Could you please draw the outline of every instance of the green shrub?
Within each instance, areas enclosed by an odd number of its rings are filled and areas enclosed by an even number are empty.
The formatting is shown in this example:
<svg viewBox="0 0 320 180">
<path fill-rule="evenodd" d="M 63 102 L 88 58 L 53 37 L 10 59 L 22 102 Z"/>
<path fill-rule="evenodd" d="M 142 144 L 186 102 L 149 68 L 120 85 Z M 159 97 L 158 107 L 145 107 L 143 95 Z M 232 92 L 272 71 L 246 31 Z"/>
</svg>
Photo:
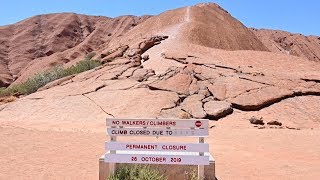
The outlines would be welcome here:
<svg viewBox="0 0 320 180">
<path fill-rule="evenodd" d="M 158 170 L 154 169 L 153 169 L 148 165 L 122 165 L 116 170 L 115 174 L 110 176 L 107 180 L 167 180 L 167 177 L 159 172 Z"/>
<path fill-rule="evenodd" d="M 43 72 L 42 73 L 38 73 L 31 77 L 26 81 L 23 83 L 4 89 L 0 89 L 0 97 L 12 95 L 25 95 L 30 94 L 35 92 L 40 88 L 53 81 L 67 76 L 76 74 L 92 69 L 101 65 L 101 63 L 97 61 L 89 59 L 85 59 L 68 68 L 64 68 L 60 66 L 51 69 Z"/>
<path fill-rule="evenodd" d="M 97 61 L 93 60 L 84 60 L 77 63 L 77 64 L 70 67 L 66 69 L 64 69 L 64 73 L 66 73 L 63 75 L 67 76 L 80 73 L 85 71 L 90 70 L 101 65 L 101 63 Z"/>
<path fill-rule="evenodd" d="M 36 74 L 23 83 L 16 85 L 13 86 L 6 89 L 1 92 L 0 91 L 0 96 L 14 95 L 17 94 L 30 94 L 37 91 L 38 89 L 55 80 L 60 78 L 64 77 L 64 69 L 61 67 L 56 67 L 52 69 L 41 73 Z"/>
</svg>

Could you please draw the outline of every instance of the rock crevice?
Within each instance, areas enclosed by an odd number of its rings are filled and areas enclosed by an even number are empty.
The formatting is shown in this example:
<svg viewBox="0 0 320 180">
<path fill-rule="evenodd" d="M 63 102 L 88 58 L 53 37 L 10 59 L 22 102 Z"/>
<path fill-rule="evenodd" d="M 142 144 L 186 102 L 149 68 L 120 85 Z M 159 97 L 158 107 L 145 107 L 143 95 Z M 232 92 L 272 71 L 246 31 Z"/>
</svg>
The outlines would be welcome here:
<svg viewBox="0 0 320 180">
<path fill-rule="evenodd" d="M 83 96 L 89 100 L 94 104 L 100 109 L 102 110 L 100 111 L 102 111 L 107 115 L 112 116 L 114 119 L 115 116 L 110 113 L 109 113 L 105 110 L 93 100 L 89 97 L 87 96 L 85 95 L 87 94 L 82 94 L 82 96 Z"/>
</svg>

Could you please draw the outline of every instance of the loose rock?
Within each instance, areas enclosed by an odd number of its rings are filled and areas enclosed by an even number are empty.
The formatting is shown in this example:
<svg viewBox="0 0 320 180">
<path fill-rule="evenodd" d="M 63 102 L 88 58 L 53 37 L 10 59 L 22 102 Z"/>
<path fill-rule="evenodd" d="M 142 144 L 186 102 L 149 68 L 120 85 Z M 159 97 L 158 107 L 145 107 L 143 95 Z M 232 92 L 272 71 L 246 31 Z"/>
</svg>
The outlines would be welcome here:
<svg viewBox="0 0 320 180">
<path fill-rule="evenodd" d="M 145 61 L 149 60 L 149 55 L 144 55 L 142 59 Z"/>
<path fill-rule="evenodd" d="M 266 124 L 271 125 L 282 126 L 282 123 L 277 121 L 271 121 Z"/>
<path fill-rule="evenodd" d="M 205 111 L 208 115 L 209 119 L 217 120 L 218 119 L 222 117 L 224 117 L 232 113 L 233 111 L 233 110 L 230 103 L 223 101 L 210 101 L 204 104 L 204 109 Z"/>
<path fill-rule="evenodd" d="M 264 125 L 265 124 L 262 117 L 259 119 L 253 116 L 253 118 L 252 116 L 249 120 L 251 124 L 262 125 Z"/>
</svg>

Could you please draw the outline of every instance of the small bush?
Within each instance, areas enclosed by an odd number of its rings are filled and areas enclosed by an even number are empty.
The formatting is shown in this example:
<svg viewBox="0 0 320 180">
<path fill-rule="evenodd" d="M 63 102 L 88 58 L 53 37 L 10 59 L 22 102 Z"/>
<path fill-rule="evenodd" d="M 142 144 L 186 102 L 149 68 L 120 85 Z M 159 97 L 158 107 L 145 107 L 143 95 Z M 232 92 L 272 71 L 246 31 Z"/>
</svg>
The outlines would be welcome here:
<svg viewBox="0 0 320 180">
<path fill-rule="evenodd" d="M 167 180 L 167 177 L 162 174 L 157 170 L 156 169 L 152 169 L 149 165 L 121 165 L 116 171 L 114 175 L 110 176 L 107 180 Z"/>
<path fill-rule="evenodd" d="M 26 81 L 25 82 L 5 89 L 1 88 L 0 91 L 0 97 L 12 95 L 27 95 L 35 92 L 40 88 L 53 81 L 67 76 L 76 74 L 92 69 L 101 65 L 101 63 L 97 61 L 89 59 L 85 59 L 66 69 L 60 66 L 54 68 L 43 72 L 42 73 L 38 73 L 31 77 Z"/>
<path fill-rule="evenodd" d="M 97 61 L 91 60 L 84 60 L 77 63 L 77 64 L 70 67 L 66 69 L 64 69 L 64 74 L 65 72 L 64 76 L 67 76 L 80 73 L 85 71 L 90 70 L 101 65 L 101 63 Z"/>
<path fill-rule="evenodd" d="M 197 180 L 198 178 L 197 169 L 195 168 L 190 168 L 188 172 L 186 172 L 186 178 L 184 179 L 191 180 Z"/>
</svg>

